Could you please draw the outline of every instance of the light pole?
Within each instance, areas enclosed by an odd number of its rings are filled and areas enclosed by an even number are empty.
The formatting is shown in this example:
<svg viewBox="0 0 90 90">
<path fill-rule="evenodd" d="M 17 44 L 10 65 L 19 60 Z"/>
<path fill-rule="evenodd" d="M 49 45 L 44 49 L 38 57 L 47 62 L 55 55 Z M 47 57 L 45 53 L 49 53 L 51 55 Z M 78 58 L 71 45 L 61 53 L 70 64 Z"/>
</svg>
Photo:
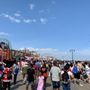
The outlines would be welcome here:
<svg viewBox="0 0 90 90">
<path fill-rule="evenodd" d="M 70 49 L 72 59 L 72 63 L 73 61 L 75 65 L 74 54 L 75 50 L 74 49 Z"/>
</svg>

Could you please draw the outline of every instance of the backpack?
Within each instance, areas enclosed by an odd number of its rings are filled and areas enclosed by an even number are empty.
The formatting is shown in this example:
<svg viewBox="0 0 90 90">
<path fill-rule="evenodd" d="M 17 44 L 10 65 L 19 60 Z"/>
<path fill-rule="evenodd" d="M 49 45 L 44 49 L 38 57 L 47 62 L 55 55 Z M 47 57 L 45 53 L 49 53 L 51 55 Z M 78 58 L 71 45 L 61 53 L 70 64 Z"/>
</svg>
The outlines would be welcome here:
<svg viewBox="0 0 90 90">
<path fill-rule="evenodd" d="M 17 66 L 14 71 L 15 74 L 18 74 L 19 70 L 19 68 Z"/>
<path fill-rule="evenodd" d="M 78 69 L 77 66 L 74 66 L 72 71 L 75 75 L 76 74 L 78 73 Z"/>
<path fill-rule="evenodd" d="M 62 75 L 62 80 L 63 84 L 68 84 L 69 82 L 69 76 L 67 72 L 65 70 L 64 73 Z"/>
</svg>

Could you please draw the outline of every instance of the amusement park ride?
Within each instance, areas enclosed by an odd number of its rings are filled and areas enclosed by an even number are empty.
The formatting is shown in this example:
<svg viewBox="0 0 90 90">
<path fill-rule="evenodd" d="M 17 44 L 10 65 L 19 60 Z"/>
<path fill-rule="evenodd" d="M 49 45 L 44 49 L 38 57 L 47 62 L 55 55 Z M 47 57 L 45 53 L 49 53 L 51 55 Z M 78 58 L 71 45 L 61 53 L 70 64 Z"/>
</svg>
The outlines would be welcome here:
<svg viewBox="0 0 90 90">
<path fill-rule="evenodd" d="M 10 42 L 6 39 L 0 38 L 0 59 L 1 61 L 6 60 L 10 60 L 11 58 L 11 47 Z"/>
<path fill-rule="evenodd" d="M 28 51 L 27 53 L 27 49 L 23 50 L 14 50 L 11 48 L 11 44 L 10 44 L 9 40 L 1 38 L 0 39 L 0 61 L 14 61 L 14 60 L 18 61 L 22 59 L 25 59 L 27 57 L 31 57 L 29 58 L 34 57 L 32 58 L 37 59 L 41 56 L 35 52 L 35 56 L 34 53 L 32 51 Z"/>
<path fill-rule="evenodd" d="M 9 41 L 10 40 L 0 38 L 0 60 L 3 61 L 3 60 L 6 61 L 4 60 L 12 61 L 16 59 L 18 61 L 20 57 L 24 57 L 25 53 L 21 52 L 17 50 L 13 50 L 11 47 L 11 45 Z"/>
<path fill-rule="evenodd" d="M 7 67 L 11 67 L 15 61 L 12 56 L 12 51 L 10 43 L 7 39 L 4 39 L 0 38 L 0 62 L 4 62 L 7 66 Z"/>
</svg>

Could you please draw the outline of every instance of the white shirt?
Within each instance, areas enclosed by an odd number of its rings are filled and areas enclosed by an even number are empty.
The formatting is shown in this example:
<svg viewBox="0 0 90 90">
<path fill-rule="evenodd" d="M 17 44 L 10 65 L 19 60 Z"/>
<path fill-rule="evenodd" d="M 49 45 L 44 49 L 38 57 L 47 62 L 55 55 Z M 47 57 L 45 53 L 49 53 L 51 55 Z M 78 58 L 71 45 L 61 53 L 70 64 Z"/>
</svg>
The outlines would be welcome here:
<svg viewBox="0 0 90 90">
<path fill-rule="evenodd" d="M 70 71 L 68 71 L 68 75 L 71 76 L 73 76 L 73 73 Z"/>
<path fill-rule="evenodd" d="M 50 72 L 52 75 L 52 81 L 60 81 L 60 75 L 59 77 L 60 72 L 60 68 L 55 66 L 53 66 L 50 71 Z"/>
<path fill-rule="evenodd" d="M 89 70 L 89 68 L 87 64 L 86 66 L 86 70 Z"/>
</svg>

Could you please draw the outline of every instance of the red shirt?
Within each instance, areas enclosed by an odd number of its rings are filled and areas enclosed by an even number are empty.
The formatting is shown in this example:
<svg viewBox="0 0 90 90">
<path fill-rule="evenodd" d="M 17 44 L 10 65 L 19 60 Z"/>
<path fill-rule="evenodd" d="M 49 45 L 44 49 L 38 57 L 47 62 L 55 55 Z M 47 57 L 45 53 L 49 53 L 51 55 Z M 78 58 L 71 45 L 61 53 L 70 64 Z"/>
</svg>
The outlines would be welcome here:
<svg viewBox="0 0 90 90">
<path fill-rule="evenodd" d="M 12 79 L 8 78 L 8 73 L 10 72 L 10 68 L 5 68 L 4 71 L 3 82 L 10 82 L 11 80 Z"/>
</svg>

